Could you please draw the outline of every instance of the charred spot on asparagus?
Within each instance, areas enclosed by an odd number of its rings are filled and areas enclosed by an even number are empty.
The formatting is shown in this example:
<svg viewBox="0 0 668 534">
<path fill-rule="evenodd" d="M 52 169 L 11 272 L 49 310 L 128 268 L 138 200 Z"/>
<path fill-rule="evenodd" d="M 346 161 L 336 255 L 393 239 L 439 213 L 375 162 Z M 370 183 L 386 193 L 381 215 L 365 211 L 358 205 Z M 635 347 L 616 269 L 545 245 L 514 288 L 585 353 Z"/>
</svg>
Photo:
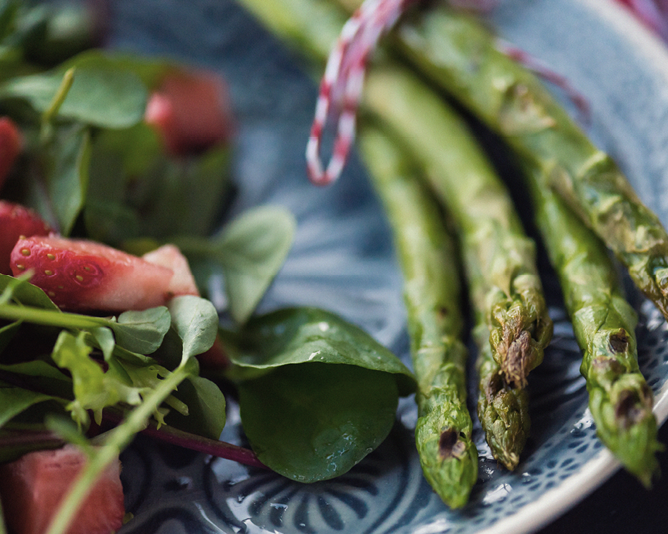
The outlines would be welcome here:
<svg viewBox="0 0 668 534">
<path fill-rule="evenodd" d="M 492 373 L 486 381 L 481 386 L 487 401 L 491 403 L 497 395 L 505 386 L 502 373 L 498 372 L 496 373 Z"/>
<path fill-rule="evenodd" d="M 651 414 L 653 402 L 653 398 L 650 389 L 647 387 L 639 390 L 625 390 L 620 393 L 615 408 L 615 416 L 622 426 L 626 430 L 642 422 L 647 416 Z"/>
<path fill-rule="evenodd" d="M 453 428 L 442 430 L 439 441 L 439 455 L 442 459 L 455 458 L 460 458 L 466 453 L 466 444 L 460 432 Z"/>
<path fill-rule="evenodd" d="M 618 361 L 615 358 L 602 356 L 598 356 L 591 362 L 592 373 L 601 378 L 597 380 L 602 381 L 603 377 L 606 377 L 609 382 L 613 381 L 615 377 L 625 372 L 625 367 Z"/>
<path fill-rule="evenodd" d="M 614 353 L 623 353 L 627 351 L 629 346 L 629 338 L 626 332 L 622 328 L 620 330 L 611 334 L 609 340 L 609 345 L 611 349 Z"/>
<path fill-rule="evenodd" d="M 506 357 L 501 359 L 503 363 L 502 368 L 508 382 L 518 387 L 525 387 L 527 383 L 527 378 L 528 370 L 532 368 L 533 360 L 535 357 L 531 341 L 531 336 L 526 330 L 522 330 L 514 336 L 507 340 Z"/>
</svg>

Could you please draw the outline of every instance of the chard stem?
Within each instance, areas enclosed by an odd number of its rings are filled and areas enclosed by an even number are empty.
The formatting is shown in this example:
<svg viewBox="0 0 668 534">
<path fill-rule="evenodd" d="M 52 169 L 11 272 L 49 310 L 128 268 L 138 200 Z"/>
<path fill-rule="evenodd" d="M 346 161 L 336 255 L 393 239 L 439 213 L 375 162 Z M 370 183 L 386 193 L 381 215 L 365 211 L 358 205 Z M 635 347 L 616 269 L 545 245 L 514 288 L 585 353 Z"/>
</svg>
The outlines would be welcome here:
<svg viewBox="0 0 668 534">
<path fill-rule="evenodd" d="M 156 423 L 151 421 L 146 429 L 142 430 L 140 434 L 168 443 L 216 457 L 237 462 L 248 466 L 266 468 L 264 464 L 260 461 L 252 450 L 229 443 L 211 439 L 174 428 L 170 426 L 163 426 L 158 429 Z M 119 423 L 123 417 L 115 410 L 104 409 L 104 418 L 115 424 Z"/>
</svg>

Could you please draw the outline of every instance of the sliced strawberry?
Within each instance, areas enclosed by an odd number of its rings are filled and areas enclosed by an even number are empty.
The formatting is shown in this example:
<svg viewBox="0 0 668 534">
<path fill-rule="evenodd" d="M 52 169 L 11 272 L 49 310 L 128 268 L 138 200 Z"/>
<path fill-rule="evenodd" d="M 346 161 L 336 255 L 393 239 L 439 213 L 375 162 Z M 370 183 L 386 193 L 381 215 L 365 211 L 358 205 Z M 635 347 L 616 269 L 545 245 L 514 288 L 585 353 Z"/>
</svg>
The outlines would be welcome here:
<svg viewBox="0 0 668 534">
<path fill-rule="evenodd" d="M 0 189 L 1 189 L 11 169 L 21 150 L 22 142 L 22 137 L 15 123 L 7 117 L 0 117 Z"/>
<path fill-rule="evenodd" d="M 232 134 L 232 113 L 226 85 L 220 77 L 211 72 L 199 71 L 175 71 L 165 76 L 159 89 L 151 95 L 145 113 L 145 122 L 154 125 L 162 135 L 168 151 L 173 154 L 180 155 L 202 151 L 214 145 L 227 142 Z"/>
<path fill-rule="evenodd" d="M 20 237 L 27 237 L 35 235 L 46 236 L 51 232 L 50 227 L 33 211 L 20 205 L 0 200 L 0 274 L 12 274 L 10 267 L 10 258 L 11 252 Z"/>
<path fill-rule="evenodd" d="M 143 255 L 141 258 L 150 263 L 171 269 L 175 273 L 169 284 L 169 293 L 174 296 L 185 295 L 192 295 L 199 296 L 200 294 L 186 258 L 175 245 L 168 244 Z"/>
<path fill-rule="evenodd" d="M 44 290 L 58 306 L 64 309 L 80 311 L 92 310 L 113 312 L 129 310 L 141 310 L 165 304 L 171 296 L 169 287 L 174 274 L 171 269 L 150 263 L 140 258 L 96 242 L 55 237 L 34 237 L 19 240 L 12 251 L 10 262 L 12 273 L 16 276 L 29 270 L 33 271 L 31 282 Z"/>
<path fill-rule="evenodd" d="M 168 244 L 143 255 L 142 259 L 155 264 L 170 268 L 174 271 L 174 277 L 170 285 L 170 291 L 174 296 L 183 295 L 200 295 L 187 260 L 175 245 Z M 218 336 L 212 347 L 197 357 L 201 366 L 211 371 L 225 369 L 230 363 L 223 344 Z"/>
<path fill-rule="evenodd" d="M 73 445 L 67 445 L 61 449 L 32 452 L 11 463 L 0 466 L 0 493 L 7 524 L 15 534 L 43 534 L 47 529 L 60 503 L 76 477 L 87 461 L 85 454 Z M 66 534 L 111 534 L 122 527 L 125 512 L 123 490 L 120 479 L 120 461 L 116 460 L 105 470 L 84 502 Z"/>
</svg>

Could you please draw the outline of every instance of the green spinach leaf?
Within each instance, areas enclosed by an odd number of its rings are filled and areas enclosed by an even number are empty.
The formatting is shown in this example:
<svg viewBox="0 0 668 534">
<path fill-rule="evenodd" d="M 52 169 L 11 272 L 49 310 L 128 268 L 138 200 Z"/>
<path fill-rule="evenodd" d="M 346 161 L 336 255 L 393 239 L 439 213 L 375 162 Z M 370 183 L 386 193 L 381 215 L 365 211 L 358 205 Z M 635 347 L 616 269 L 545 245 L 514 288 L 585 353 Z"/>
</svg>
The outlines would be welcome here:
<svg viewBox="0 0 668 534">
<path fill-rule="evenodd" d="M 382 442 L 393 426 L 399 395 L 407 395 L 415 391 L 416 384 L 411 372 L 389 351 L 361 329 L 326 311 L 312 308 L 296 308 L 276 311 L 261 317 L 252 318 L 240 332 L 226 335 L 228 355 L 236 366 L 232 374 L 239 380 L 240 406 L 243 427 L 256 454 L 266 465 L 287 477 L 303 482 L 313 482 L 338 476 L 347 471 Z"/>
<path fill-rule="evenodd" d="M 50 400 L 54 400 L 54 398 L 46 394 L 31 391 L 17 387 L 0 387 L 0 429 L 10 420 L 30 407 L 38 403 Z"/>
<path fill-rule="evenodd" d="M 228 349 L 230 358 L 238 367 L 254 369 L 269 369 L 291 364 L 319 363 L 351 365 L 388 373 L 396 379 L 399 395 L 408 395 L 415 391 L 416 383 L 411 371 L 389 350 L 376 341 L 362 329 L 325 310 L 305 307 L 282 309 L 260 317 L 252 318 L 236 338 L 229 340 Z"/>
<path fill-rule="evenodd" d="M 219 439 L 226 422 L 226 404 L 224 395 L 216 384 L 205 378 L 197 376 L 191 376 L 180 384 L 177 392 L 173 395 L 185 403 L 188 407 L 188 415 L 184 416 L 178 412 L 170 412 L 165 419 L 166 423 L 178 429 L 215 440 Z"/>
<path fill-rule="evenodd" d="M 257 379 L 242 383 L 239 388 L 241 417 L 244 430 L 259 459 L 267 466 L 290 479 L 307 483 L 333 478 L 346 472 L 373 450 L 387 437 L 394 423 L 398 399 L 396 382 L 390 374 L 348 365 L 329 365 L 316 363 L 305 365 L 287 365 Z"/>
<path fill-rule="evenodd" d="M 0 354 L 4 350 L 14 337 L 17 333 L 21 325 L 21 321 L 16 321 L 0 327 Z"/>
<path fill-rule="evenodd" d="M 94 140 L 90 171 L 90 184 L 85 215 L 86 230 L 97 239 L 124 246 L 127 241 L 143 236 L 167 241 L 176 235 L 207 236 L 221 217 L 220 209 L 229 188 L 229 147 L 216 146 L 197 156 L 176 158 L 166 155 L 164 147 L 154 128 L 142 122 L 130 128 L 122 130 L 106 130 L 98 134 Z"/>
<path fill-rule="evenodd" d="M 58 113 L 59 117 L 77 121 L 90 125 L 108 128 L 127 128 L 142 120 L 148 97 L 147 89 L 139 77 L 127 69 L 121 68 L 114 62 L 101 55 L 85 55 L 73 59 L 63 66 L 54 71 L 13 78 L 0 84 L 0 99 L 25 99 L 39 114 L 48 110 L 62 82 L 64 72 L 71 67 L 75 67 L 74 81 Z"/>
<path fill-rule="evenodd" d="M 120 314 L 116 322 L 109 322 L 108 326 L 114 331 L 117 344 L 127 350 L 145 355 L 155 352 L 160 345 L 171 324 L 171 316 L 167 307 L 160 306 L 141 311 L 127 311 Z"/>
<path fill-rule="evenodd" d="M 29 306 L 59 312 L 61 311 L 46 294 L 43 290 L 34 285 L 29 283 L 26 279 L 21 278 L 17 278 L 7 275 L 0 274 L 0 294 L 7 295 L 7 299 L 13 300 L 25 306 Z"/>
<path fill-rule="evenodd" d="M 296 222 L 291 212 L 284 208 L 276 206 L 263 206 L 246 211 L 242 216 L 225 226 L 219 234 L 210 239 L 177 239 L 175 242 L 191 262 L 194 272 L 210 273 L 210 264 L 214 263 L 223 270 L 230 313 L 234 320 L 240 323 L 246 322 L 256 307 L 274 278 L 282 266 L 292 245 L 296 226 Z"/>
<path fill-rule="evenodd" d="M 47 171 L 46 177 L 50 207 L 57 217 L 56 226 L 63 235 L 69 235 L 76 220 L 83 207 L 86 196 L 89 175 L 88 170 L 91 152 L 89 128 L 78 125 L 57 128 L 57 132 L 46 153 L 49 160 L 45 166 Z"/>
</svg>

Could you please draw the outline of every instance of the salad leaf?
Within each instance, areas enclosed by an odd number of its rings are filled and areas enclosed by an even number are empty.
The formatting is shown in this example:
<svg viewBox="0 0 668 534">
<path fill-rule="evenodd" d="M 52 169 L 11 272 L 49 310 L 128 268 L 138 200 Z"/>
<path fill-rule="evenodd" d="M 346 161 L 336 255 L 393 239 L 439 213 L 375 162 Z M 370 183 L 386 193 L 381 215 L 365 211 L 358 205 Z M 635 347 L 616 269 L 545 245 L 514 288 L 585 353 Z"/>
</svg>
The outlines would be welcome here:
<svg viewBox="0 0 668 534">
<path fill-rule="evenodd" d="M 11 340 L 13 339 L 21 325 L 21 321 L 16 321 L 0 327 L 0 354 L 4 350 Z"/>
<path fill-rule="evenodd" d="M 260 378 L 242 383 L 239 388 L 241 417 L 244 430 L 259 459 L 273 470 L 296 481 L 308 483 L 333 478 L 346 472 L 373 450 L 387 437 L 394 423 L 398 399 L 396 382 L 390 374 L 348 365 L 330 365 L 315 363 L 307 365 L 286 365 Z"/>
<path fill-rule="evenodd" d="M 292 364 L 326 363 L 351 365 L 390 374 L 396 380 L 399 394 L 405 396 L 415 392 L 416 384 L 413 374 L 394 354 L 376 341 L 362 329 L 325 310 L 305 307 L 283 309 L 252 319 L 227 345 L 229 356 L 233 363 L 242 368 L 259 369 L 270 369 Z"/>
<path fill-rule="evenodd" d="M 18 387 L 4 387 L 0 386 L 0 429 L 11 419 L 31 406 L 35 404 L 49 400 L 54 400 L 54 398 L 46 394 L 31 391 Z"/>
<path fill-rule="evenodd" d="M 30 62 L 30 66 L 55 64 L 95 44 L 99 39 L 99 28 L 88 4 L 77 2 L 28 2 L 21 0 L 6 0 L 1 3 L 0 39 L 4 40 L 4 45 L 20 54 L 22 63 Z"/>
<path fill-rule="evenodd" d="M 301 482 L 312 482 L 337 476 L 347 471 L 382 442 L 393 426 L 399 395 L 407 395 L 415 391 L 416 384 L 411 372 L 389 351 L 361 329 L 326 311 L 313 308 L 279 310 L 261 317 L 252 318 L 240 332 L 226 335 L 228 352 L 239 380 L 240 406 L 243 427 L 255 452 L 263 463 L 285 476 Z"/>
<path fill-rule="evenodd" d="M 53 221 L 55 226 L 60 229 L 60 234 L 69 235 L 80 212 L 83 207 L 88 183 L 88 169 L 91 151 L 90 142 L 90 133 L 88 128 L 76 124 L 73 126 L 57 128 L 57 134 L 47 153 L 49 160 L 46 178 L 49 198 L 50 210 L 55 213 L 57 221 Z"/>
<path fill-rule="evenodd" d="M 5 0 L 0 3 L 0 41 L 8 37 L 14 30 L 19 5 L 16 0 Z"/>
<path fill-rule="evenodd" d="M 112 61 L 105 60 L 104 56 L 99 55 L 94 58 L 86 56 L 71 61 L 66 65 L 53 71 L 12 78 L 0 84 L 0 100 L 13 99 L 25 100 L 40 114 L 48 110 L 62 82 L 64 72 L 72 66 L 76 67 L 73 83 L 59 111 L 59 117 L 79 121 L 85 124 L 108 128 L 127 128 L 142 120 L 148 97 L 146 88 L 139 77 L 126 69 L 120 68 Z"/>
<path fill-rule="evenodd" d="M 11 299 L 25 306 L 30 306 L 60 312 L 60 310 L 46 294 L 43 290 L 31 284 L 24 278 L 16 278 L 8 275 L 0 274 L 0 291 L 3 295 L 0 299 L 0 304 Z"/>
<path fill-rule="evenodd" d="M 188 258 L 201 286 L 206 281 L 201 278 L 208 275 L 219 266 L 223 271 L 229 303 L 229 311 L 233 319 L 239 323 L 245 323 L 257 306 L 272 281 L 282 266 L 292 245 L 296 224 L 294 217 L 287 209 L 276 206 L 261 206 L 247 211 L 241 216 L 224 227 L 220 233 L 210 239 L 174 239 L 175 243 Z"/>
<path fill-rule="evenodd" d="M 110 322 L 109 326 L 114 332 L 117 344 L 128 350 L 142 354 L 150 354 L 156 351 L 160 345 L 171 324 L 171 316 L 167 307 L 162 306 L 141 311 L 126 311 L 118 316 L 117 322 Z"/>
<path fill-rule="evenodd" d="M 212 147 L 198 158 L 186 162 L 184 170 L 184 180 L 189 184 L 188 195 L 184 199 L 186 217 L 182 217 L 182 226 L 178 227 L 179 232 L 195 235 L 205 235 L 211 231 L 215 222 L 219 220 L 221 214 L 220 210 L 230 186 L 227 169 L 230 161 L 230 150 L 227 145 Z M 172 234 L 176 234 L 175 230 Z"/>
<path fill-rule="evenodd" d="M 195 157 L 166 157 L 164 145 L 153 128 L 143 122 L 130 128 L 121 130 L 106 130 L 98 134 L 94 140 L 90 171 L 90 183 L 85 214 L 86 229 L 93 238 L 125 246 L 127 241 L 141 237 L 150 237 L 165 241 L 176 235 L 207 236 L 221 216 L 220 211 L 229 187 L 229 149 L 227 145 L 213 147 Z"/>
<path fill-rule="evenodd" d="M 97 345 L 103 353 L 104 359 L 105 361 L 109 362 L 113 355 L 116 345 L 113 333 L 111 329 L 106 327 L 97 327 L 89 330 Z"/>
<path fill-rule="evenodd" d="M 43 360 L 38 359 L 30 361 L 6 365 L 0 365 L 0 375 L 9 381 L 9 376 L 19 377 L 19 383 L 27 383 L 33 391 L 44 393 L 52 397 L 63 399 L 72 399 L 72 379 L 66 375 L 55 366 Z"/>
<path fill-rule="evenodd" d="M 219 321 L 217 312 L 211 302 L 202 298 L 190 295 L 174 297 L 168 304 L 169 312 L 172 318 L 172 324 L 183 343 L 181 365 L 192 357 L 201 354 L 213 346 L 217 334 Z"/>
<path fill-rule="evenodd" d="M 226 422 L 226 402 L 224 396 L 216 384 L 205 378 L 197 376 L 189 376 L 179 387 L 177 392 L 172 395 L 183 401 L 188 408 L 188 415 L 184 416 L 178 412 L 170 412 L 165 420 L 168 425 L 187 432 L 215 440 L 219 439 Z"/>
<path fill-rule="evenodd" d="M 122 70 L 132 73 L 140 79 L 147 88 L 152 89 L 156 88 L 160 83 L 165 75 L 171 70 L 177 70 L 181 68 L 177 63 L 161 58 L 143 58 L 133 54 L 127 54 L 122 52 L 96 49 L 92 49 L 83 52 L 63 63 L 62 68 L 79 67 L 83 65 L 104 65 L 110 69 Z"/>
<path fill-rule="evenodd" d="M 84 213 L 86 231 L 91 239 L 113 244 L 119 244 L 142 235 L 141 229 L 147 209 L 154 201 L 155 194 L 165 180 L 163 171 L 167 163 L 161 144 L 156 132 L 146 124 L 142 122 L 129 128 L 118 130 L 105 130 L 98 132 L 93 142 L 91 162 L 89 169 L 90 180 Z"/>
<path fill-rule="evenodd" d="M 85 343 L 85 336 L 82 334 L 75 336 L 66 331 L 62 331 L 57 341 L 52 354 L 52 358 L 60 367 L 68 369 L 73 379 L 74 400 L 66 408 L 72 412 L 72 417 L 79 425 L 87 426 L 90 421 L 86 410 L 92 410 L 95 415 L 95 419 L 98 425 L 101 421 L 103 408 L 122 402 L 132 405 L 137 405 L 141 403 L 140 389 L 128 385 L 118 374 L 112 365 L 106 373 L 93 359 L 89 358 L 91 347 Z"/>
<path fill-rule="evenodd" d="M 154 166 L 153 176 L 160 177 L 153 180 L 150 202 L 146 202 L 141 219 L 141 234 L 166 240 L 176 235 L 188 235 L 203 236 L 209 233 L 220 214 L 219 210 L 228 187 L 229 150 L 226 145 L 212 148 L 197 158 L 181 158 L 177 160 L 166 159 L 160 152 L 160 166 Z"/>
</svg>

